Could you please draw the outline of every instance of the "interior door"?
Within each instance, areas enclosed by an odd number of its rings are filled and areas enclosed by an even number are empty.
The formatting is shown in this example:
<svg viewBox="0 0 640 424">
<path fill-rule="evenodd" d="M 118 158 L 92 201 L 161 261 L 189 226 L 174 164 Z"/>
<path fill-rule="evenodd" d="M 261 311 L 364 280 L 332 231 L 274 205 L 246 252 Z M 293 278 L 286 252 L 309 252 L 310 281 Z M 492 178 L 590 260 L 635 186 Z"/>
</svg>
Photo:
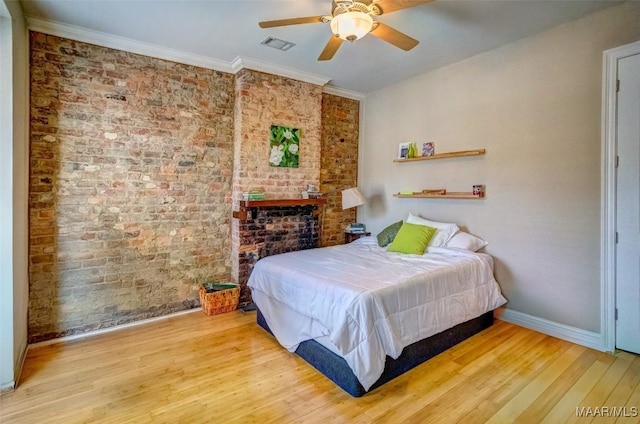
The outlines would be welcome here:
<svg viewBox="0 0 640 424">
<path fill-rule="evenodd" d="M 616 126 L 618 158 L 616 197 L 616 228 L 618 240 L 616 247 L 616 347 L 623 350 L 640 353 L 640 53 L 618 60 L 619 91 L 617 97 L 617 122 Z"/>
</svg>

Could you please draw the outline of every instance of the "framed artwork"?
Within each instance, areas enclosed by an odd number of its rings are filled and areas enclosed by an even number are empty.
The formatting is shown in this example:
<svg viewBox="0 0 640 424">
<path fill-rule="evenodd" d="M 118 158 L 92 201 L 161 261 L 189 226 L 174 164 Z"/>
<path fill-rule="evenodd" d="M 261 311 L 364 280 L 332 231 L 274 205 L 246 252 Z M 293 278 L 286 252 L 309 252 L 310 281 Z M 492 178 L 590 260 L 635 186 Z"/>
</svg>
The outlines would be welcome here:
<svg viewBox="0 0 640 424">
<path fill-rule="evenodd" d="M 433 156 L 435 153 L 435 143 L 431 142 L 426 142 L 422 144 L 422 155 L 423 157 L 428 156 Z"/>
<path fill-rule="evenodd" d="M 406 143 L 401 143 L 399 144 L 398 153 L 398 159 L 405 159 L 409 158 L 409 151 L 411 143 L 409 142 L 404 142 Z"/>
<path fill-rule="evenodd" d="M 276 125 L 272 125 L 270 129 L 269 141 L 270 151 L 269 165 L 275 167 L 299 168 L 299 153 L 300 129 L 281 126 Z"/>
</svg>

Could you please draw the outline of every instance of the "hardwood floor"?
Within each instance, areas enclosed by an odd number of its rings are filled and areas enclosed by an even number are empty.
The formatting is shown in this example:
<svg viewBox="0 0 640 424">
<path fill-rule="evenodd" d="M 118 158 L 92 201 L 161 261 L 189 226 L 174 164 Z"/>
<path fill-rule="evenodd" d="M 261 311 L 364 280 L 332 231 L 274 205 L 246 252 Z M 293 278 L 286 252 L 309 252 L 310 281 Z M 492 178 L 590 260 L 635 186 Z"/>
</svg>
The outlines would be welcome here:
<svg viewBox="0 0 640 424">
<path fill-rule="evenodd" d="M 333 423 L 338 422 L 361 423 L 574 423 L 605 422 L 640 423 L 640 357 L 627 353 L 605 354 L 497 320 L 495 325 L 361 398 L 352 398 L 297 356 L 286 351 L 267 333 L 255 324 L 255 313 L 235 312 L 209 317 L 199 311 L 168 319 L 76 341 L 29 349 L 20 384 L 16 391 L 0 395 L 0 423 L 147 423 L 151 422 L 190 423 Z M 577 407 L 585 416 L 578 417 Z"/>
</svg>

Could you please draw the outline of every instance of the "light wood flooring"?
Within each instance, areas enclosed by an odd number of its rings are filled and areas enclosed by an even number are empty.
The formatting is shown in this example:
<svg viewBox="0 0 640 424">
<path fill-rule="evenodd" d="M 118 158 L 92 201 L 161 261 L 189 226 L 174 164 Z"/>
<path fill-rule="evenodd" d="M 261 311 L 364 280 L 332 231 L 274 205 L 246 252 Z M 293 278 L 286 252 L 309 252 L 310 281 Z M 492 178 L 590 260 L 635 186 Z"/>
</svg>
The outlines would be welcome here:
<svg viewBox="0 0 640 424">
<path fill-rule="evenodd" d="M 20 383 L 16 391 L 0 395 L 0 423 L 251 423 L 510 423 L 578 423 L 601 422 L 638 423 L 640 402 L 640 357 L 626 353 L 605 354 L 497 320 L 492 327 L 360 398 L 352 398 L 301 359 L 278 345 L 274 338 L 255 324 L 255 313 L 235 312 L 209 317 L 199 311 L 81 340 L 29 349 Z M 576 408 L 591 408 L 591 417 L 577 417 Z M 603 408 L 623 408 L 622 417 L 611 416 L 622 412 L 602 414 Z"/>
</svg>

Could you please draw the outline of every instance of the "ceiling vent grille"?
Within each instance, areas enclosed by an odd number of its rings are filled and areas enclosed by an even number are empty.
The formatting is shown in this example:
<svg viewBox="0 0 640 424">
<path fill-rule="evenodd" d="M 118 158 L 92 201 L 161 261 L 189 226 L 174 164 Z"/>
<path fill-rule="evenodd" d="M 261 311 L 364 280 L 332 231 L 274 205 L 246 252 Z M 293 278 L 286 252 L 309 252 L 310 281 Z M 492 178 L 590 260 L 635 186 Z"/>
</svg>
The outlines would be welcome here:
<svg viewBox="0 0 640 424">
<path fill-rule="evenodd" d="M 261 44 L 264 45 L 274 48 L 279 50 L 286 51 L 295 46 L 295 44 L 290 42 L 279 39 L 269 36 L 262 41 Z"/>
</svg>

